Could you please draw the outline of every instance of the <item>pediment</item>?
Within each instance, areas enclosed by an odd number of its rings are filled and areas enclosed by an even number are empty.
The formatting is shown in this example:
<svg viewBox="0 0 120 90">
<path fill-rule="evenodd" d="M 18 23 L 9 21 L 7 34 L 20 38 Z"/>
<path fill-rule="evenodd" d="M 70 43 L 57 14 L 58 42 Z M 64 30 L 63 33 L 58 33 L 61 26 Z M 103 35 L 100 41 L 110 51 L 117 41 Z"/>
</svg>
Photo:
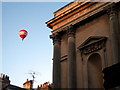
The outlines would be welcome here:
<svg viewBox="0 0 120 90">
<path fill-rule="evenodd" d="M 107 39 L 107 37 L 96 36 L 92 36 L 90 37 L 83 42 L 78 48 L 81 49 L 85 47 L 89 46 L 100 41 L 102 41 Z"/>
</svg>

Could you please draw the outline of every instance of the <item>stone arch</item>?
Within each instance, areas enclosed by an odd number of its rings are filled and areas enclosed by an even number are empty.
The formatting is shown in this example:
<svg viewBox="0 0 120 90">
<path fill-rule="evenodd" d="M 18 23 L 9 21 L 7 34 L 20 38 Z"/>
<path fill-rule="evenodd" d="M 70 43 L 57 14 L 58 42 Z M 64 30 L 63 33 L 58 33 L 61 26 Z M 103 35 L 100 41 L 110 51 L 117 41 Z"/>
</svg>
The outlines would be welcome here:
<svg viewBox="0 0 120 90">
<path fill-rule="evenodd" d="M 88 59 L 87 65 L 88 79 L 88 88 L 103 88 L 103 83 L 102 70 L 102 63 L 101 56 L 97 53 L 93 53 L 95 54 L 90 55 Z"/>
</svg>

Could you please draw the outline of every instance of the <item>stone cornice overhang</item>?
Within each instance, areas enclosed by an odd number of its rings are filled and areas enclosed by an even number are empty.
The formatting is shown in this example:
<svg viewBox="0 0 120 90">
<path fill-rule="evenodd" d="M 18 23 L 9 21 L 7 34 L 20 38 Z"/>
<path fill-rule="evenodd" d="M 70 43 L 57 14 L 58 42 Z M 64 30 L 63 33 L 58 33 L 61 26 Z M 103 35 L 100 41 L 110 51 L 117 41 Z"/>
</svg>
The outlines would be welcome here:
<svg viewBox="0 0 120 90">
<path fill-rule="evenodd" d="M 63 31 L 65 27 L 70 25 L 72 25 L 70 24 L 75 25 L 86 20 L 87 19 L 96 15 L 102 12 L 105 12 L 105 7 L 106 7 L 112 4 L 114 2 L 86 2 L 82 4 L 80 2 L 80 7 L 79 4 L 75 7 L 74 6 L 71 10 L 70 8 L 70 12 L 68 9 L 68 12 L 67 12 L 63 14 L 63 13 L 55 17 L 47 22 L 46 23 L 49 28 L 53 29 L 52 33 L 54 34 L 54 33 L 58 32 Z M 72 16 L 77 15 L 78 13 L 78 16 L 74 18 L 71 19 L 71 22 L 70 20 L 59 26 L 55 28 L 52 28 L 56 25 L 68 19 L 69 17 L 69 20 Z"/>
<path fill-rule="evenodd" d="M 77 9 L 84 6 L 86 3 L 89 3 L 87 2 L 82 2 L 84 3 L 79 3 L 75 6 L 66 11 L 62 13 L 50 20 L 46 22 L 47 26 L 52 29 L 53 28 L 52 24 L 55 23 L 56 25 L 56 21 L 64 17 Z M 68 4 L 74 3 L 75 2 L 72 2 Z M 58 10 L 59 12 L 62 8 Z M 65 7 L 64 5 L 63 9 Z M 67 5 L 66 4 L 66 6 L 67 6 Z M 56 12 L 57 12 L 57 11 L 56 10 Z M 54 13 L 55 13 L 55 12 L 54 11 Z M 58 23 L 58 22 L 57 21 L 57 23 Z"/>
</svg>

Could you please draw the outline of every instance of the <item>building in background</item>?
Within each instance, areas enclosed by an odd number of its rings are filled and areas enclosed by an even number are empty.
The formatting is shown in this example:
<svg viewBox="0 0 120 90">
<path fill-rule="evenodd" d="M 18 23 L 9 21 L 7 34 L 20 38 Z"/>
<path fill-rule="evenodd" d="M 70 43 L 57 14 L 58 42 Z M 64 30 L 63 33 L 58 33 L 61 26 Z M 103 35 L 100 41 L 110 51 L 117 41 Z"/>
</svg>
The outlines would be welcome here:
<svg viewBox="0 0 120 90">
<path fill-rule="evenodd" d="M 20 87 L 10 84 L 9 76 L 8 76 L 4 74 L 0 74 L 0 83 L 3 85 L 0 86 L 0 90 L 27 90 L 25 89 Z"/>
<path fill-rule="evenodd" d="M 38 84 L 37 90 L 51 90 L 52 88 L 52 83 L 48 82 L 44 82 L 46 83 L 40 85 L 40 87 Z"/>
<path fill-rule="evenodd" d="M 10 83 L 9 76 L 8 76 L 4 74 L 0 74 L 0 83 L 1 83 L 3 88 L 9 85 Z"/>
<path fill-rule="evenodd" d="M 104 88 L 103 83 L 103 75 L 102 71 L 103 69 L 119 62 L 120 56 L 120 6 L 120 2 L 72 2 L 58 10 L 54 12 L 54 18 L 46 22 L 47 26 L 53 30 L 51 35 L 50 36 L 53 40 L 54 51 L 53 60 L 53 87 L 56 88 Z"/>
<path fill-rule="evenodd" d="M 28 78 L 24 84 L 23 83 L 23 88 L 29 89 L 32 90 L 33 88 L 33 80 L 28 80 Z"/>
</svg>

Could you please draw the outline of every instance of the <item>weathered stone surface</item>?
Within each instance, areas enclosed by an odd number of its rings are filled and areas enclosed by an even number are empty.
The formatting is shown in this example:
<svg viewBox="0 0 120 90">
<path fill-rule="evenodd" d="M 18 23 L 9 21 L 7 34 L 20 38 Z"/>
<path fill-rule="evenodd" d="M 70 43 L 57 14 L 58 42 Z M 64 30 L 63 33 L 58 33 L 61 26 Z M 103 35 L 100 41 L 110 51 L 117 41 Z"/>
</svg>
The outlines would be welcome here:
<svg viewBox="0 0 120 90">
<path fill-rule="evenodd" d="M 103 84 L 102 71 L 104 68 L 112 65 L 118 61 L 120 49 L 120 29 L 119 25 L 120 23 L 120 9 L 119 9 L 115 12 L 111 12 L 111 10 L 116 10 L 110 7 L 113 5 L 119 7 L 119 2 L 116 3 L 112 2 L 80 2 L 78 3 L 72 2 L 55 12 L 55 17 L 46 23 L 52 30 L 53 28 L 52 35 L 56 35 L 54 34 L 59 33 L 61 34 L 60 39 L 61 37 L 61 51 L 59 55 L 61 55 L 60 61 L 61 69 L 60 73 L 61 77 L 61 88 L 103 88 Z M 95 77 L 96 79 L 92 78 Z M 109 10 L 109 15 L 108 13 Z M 93 58 L 95 57 L 96 59 Z"/>
</svg>

